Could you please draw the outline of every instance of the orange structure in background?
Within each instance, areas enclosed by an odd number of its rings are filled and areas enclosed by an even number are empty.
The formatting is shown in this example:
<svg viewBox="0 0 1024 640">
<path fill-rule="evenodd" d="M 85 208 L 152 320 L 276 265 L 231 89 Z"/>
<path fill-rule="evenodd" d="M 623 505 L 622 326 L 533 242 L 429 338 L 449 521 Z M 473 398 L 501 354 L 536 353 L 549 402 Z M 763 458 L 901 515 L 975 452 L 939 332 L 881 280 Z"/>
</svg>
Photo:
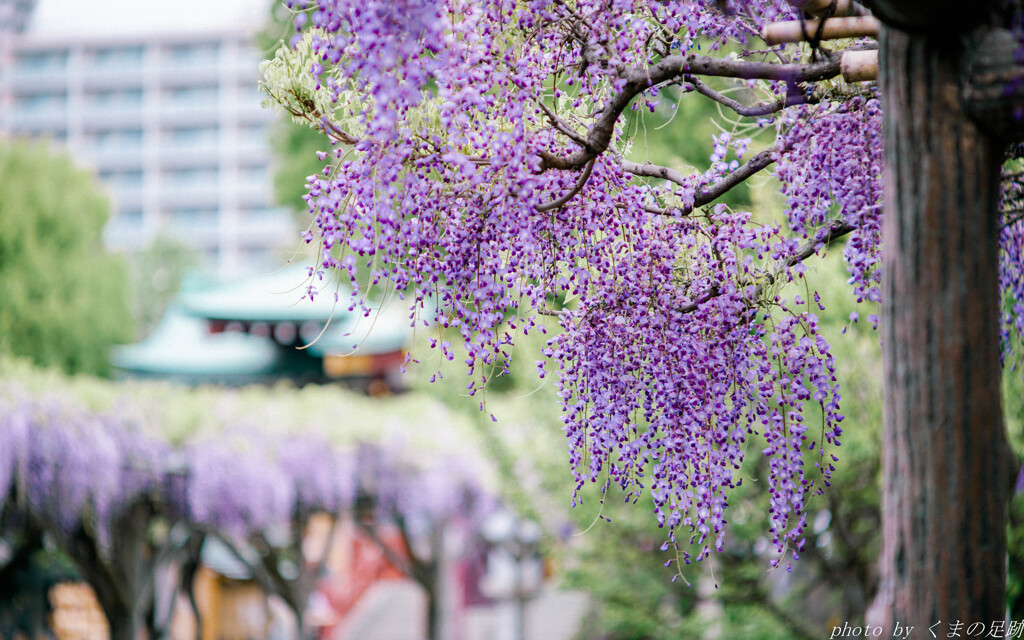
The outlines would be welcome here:
<svg viewBox="0 0 1024 640">
<path fill-rule="evenodd" d="M 318 629 L 320 638 L 330 638 L 342 625 L 362 596 L 378 581 L 405 578 L 404 574 L 389 561 L 385 553 L 349 520 L 343 520 L 335 525 L 328 515 L 311 520 L 303 546 L 311 549 L 329 549 L 324 565 L 327 574 L 320 584 L 316 598 L 318 605 L 308 611 L 311 625 Z M 202 567 L 197 573 L 194 586 L 201 617 L 201 639 L 206 640 L 250 640 L 254 638 L 295 637 L 295 623 L 289 610 L 276 598 L 268 597 L 254 580 L 233 578 L 221 574 L 208 567 Z M 54 587 L 49 594 L 53 609 L 51 624 L 56 640 L 108 640 L 108 625 L 90 587 L 84 583 L 64 583 Z M 170 631 L 172 640 L 195 640 L 196 622 L 183 596 L 177 600 Z M 379 533 L 380 538 L 398 557 L 407 558 L 408 553 L 397 528 L 387 528 Z M 330 544 L 326 544 L 328 536 L 334 536 Z"/>
<path fill-rule="evenodd" d="M 63 583 L 54 586 L 49 593 L 53 610 L 50 621 L 50 625 L 57 640 L 109 640 L 108 624 L 91 588 L 83 583 Z"/>
<path fill-rule="evenodd" d="M 197 600 L 202 618 L 202 638 L 214 640 L 247 640 L 270 637 L 274 619 L 271 601 L 253 580 L 241 580 L 225 577 L 204 566 L 197 574 L 195 587 Z M 195 620 L 187 607 L 177 606 L 171 632 L 171 638 L 195 639 Z"/>
</svg>

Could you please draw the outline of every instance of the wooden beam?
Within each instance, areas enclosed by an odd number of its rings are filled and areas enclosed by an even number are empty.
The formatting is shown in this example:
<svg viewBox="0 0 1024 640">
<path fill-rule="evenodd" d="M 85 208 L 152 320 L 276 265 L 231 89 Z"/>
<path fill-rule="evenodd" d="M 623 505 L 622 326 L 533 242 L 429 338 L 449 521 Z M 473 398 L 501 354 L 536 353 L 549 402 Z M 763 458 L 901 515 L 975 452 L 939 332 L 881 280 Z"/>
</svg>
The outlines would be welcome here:
<svg viewBox="0 0 1024 640">
<path fill-rule="evenodd" d="M 878 79 L 878 50 L 851 50 L 841 53 L 840 66 L 843 77 L 848 82 L 872 81 Z"/>
<path fill-rule="evenodd" d="M 829 40 L 868 37 L 877 38 L 880 25 L 878 20 L 870 16 L 856 16 L 853 17 L 832 18 L 825 20 L 821 32 L 821 40 Z M 769 45 L 809 41 L 818 34 L 821 22 L 817 20 L 801 21 L 797 20 L 769 24 L 764 27 L 762 37 Z"/>
</svg>

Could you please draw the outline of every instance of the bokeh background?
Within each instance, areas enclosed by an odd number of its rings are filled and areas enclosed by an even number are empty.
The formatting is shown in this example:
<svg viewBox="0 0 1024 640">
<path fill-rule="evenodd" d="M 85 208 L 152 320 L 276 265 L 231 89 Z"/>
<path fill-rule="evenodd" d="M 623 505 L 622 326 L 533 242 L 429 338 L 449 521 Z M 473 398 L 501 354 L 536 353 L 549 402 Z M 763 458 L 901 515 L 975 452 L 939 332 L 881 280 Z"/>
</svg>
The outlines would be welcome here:
<svg viewBox="0 0 1024 640">
<path fill-rule="evenodd" d="M 406 313 L 391 299 L 372 299 L 370 317 L 352 310 L 346 289 L 308 276 L 313 260 L 299 234 L 311 223 L 302 198 L 306 176 L 321 170 L 322 138 L 263 105 L 258 67 L 291 35 L 288 13 L 268 0 L 152 0 L 134 3 L 60 0 L 0 0 L 0 634 L 4 638 L 227 638 L 515 639 L 824 638 L 837 625 L 859 626 L 876 589 L 881 372 L 878 334 L 860 316 L 876 312 L 853 302 L 837 250 L 813 267 L 812 282 L 829 304 L 821 323 L 838 361 L 847 431 L 831 489 L 811 501 L 807 549 L 791 569 L 770 570 L 764 462 L 750 455 L 742 488 L 731 496 L 727 549 L 701 565 L 677 567 L 647 504 L 589 486 L 580 505 L 569 508 L 573 486 L 554 388 L 535 369 L 545 338 L 523 338 L 507 374 L 492 380 L 483 399 L 465 396 L 462 370 L 435 355 L 429 341 L 447 338 L 437 326 L 410 330 Z M 669 95 L 657 113 L 633 116 L 635 158 L 703 167 L 723 117 L 712 106 L 674 103 Z M 1018 493 L 1011 506 L 1010 617 L 1024 615 L 1024 501 Z M 772 179 L 759 178 L 729 193 L 730 204 L 773 215 L 783 207 Z M 1022 374 L 1006 372 L 1005 407 L 1015 448 L 1024 451 Z"/>
</svg>

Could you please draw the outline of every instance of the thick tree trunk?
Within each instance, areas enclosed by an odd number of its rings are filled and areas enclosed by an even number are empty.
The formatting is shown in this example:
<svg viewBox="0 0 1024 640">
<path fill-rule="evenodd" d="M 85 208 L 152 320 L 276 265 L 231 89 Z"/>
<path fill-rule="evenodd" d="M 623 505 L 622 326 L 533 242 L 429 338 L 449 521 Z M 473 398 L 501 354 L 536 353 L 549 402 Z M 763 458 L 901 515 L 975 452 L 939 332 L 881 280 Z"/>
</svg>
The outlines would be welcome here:
<svg viewBox="0 0 1024 640">
<path fill-rule="evenodd" d="M 885 190 L 883 343 L 886 387 L 883 453 L 882 544 L 880 591 L 868 619 L 888 637 L 897 625 L 914 628 L 913 637 L 945 636 L 951 622 L 991 624 L 1005 616 L 1006 519 L 1011 463 L 1003 422 L 1000 390 L 997 195 L 1001 150 L 997 142 L 968 118 L 961 97 L 961 55 L 956 38 L 930 38 L 885 28 L 881 37 L 882 92 L 885 116 Z"/>
</svg>

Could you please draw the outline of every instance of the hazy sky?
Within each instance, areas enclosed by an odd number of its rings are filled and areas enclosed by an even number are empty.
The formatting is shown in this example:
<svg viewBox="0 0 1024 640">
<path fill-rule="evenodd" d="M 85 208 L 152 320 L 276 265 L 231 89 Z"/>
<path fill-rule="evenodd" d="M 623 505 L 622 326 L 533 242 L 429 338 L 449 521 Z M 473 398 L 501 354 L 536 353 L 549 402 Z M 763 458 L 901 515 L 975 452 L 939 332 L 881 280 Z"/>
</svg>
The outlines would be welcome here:
<svg viewBox="0 0 1024 640">
<path fill-rule="evenodd" d="M 191 32 L 222 29 L 233 25 L 248 29 L 255 29 L 268 17 L 270 0 L 40 0 L 30 23 L 30 32 L 37 35 L 76 35 L 80 36 L 99 35 L 137 34 L 177 31 Z"/>
</svg>

